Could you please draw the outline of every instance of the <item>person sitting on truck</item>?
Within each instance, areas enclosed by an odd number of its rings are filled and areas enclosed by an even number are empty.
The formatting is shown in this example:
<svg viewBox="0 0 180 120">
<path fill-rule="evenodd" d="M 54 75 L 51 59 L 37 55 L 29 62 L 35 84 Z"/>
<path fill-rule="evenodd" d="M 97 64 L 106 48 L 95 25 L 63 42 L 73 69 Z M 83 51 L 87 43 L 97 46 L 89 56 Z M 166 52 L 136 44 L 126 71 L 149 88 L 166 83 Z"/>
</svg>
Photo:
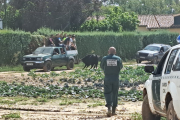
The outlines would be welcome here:
<svg viewBox="0 0 180 120">
<path fill-rule="evenodd" d="M 58 39 L 60 38 L 60 34 L 56 34 L 56 36 L 54 40 L 55 46 L 60 46 L 58 45 L 62 42 Z"/>
<path fill-rule="evenodd" d="M 76 50 L 76 44 L 75 35 L 72 35 L 72 41 L 71 46 L 71 50 Z"/>
<path fill-rule="evenodd" d="M 60 48 L 61 54 L 65 54 L 65 52 L 63 48 Z"/>
<path fill-rule="evenodd" d="M 53 36 L 52 34 L 49 38 L 47 44 L 48 42 L 48 46 L 55 46 L 54 42 L 53 41 Z"/>
<path fill-rule="evenodd" d="M 58 55 L 59 53 L 59 51 L 56 47 L 53 52 L 54 55 Z"/>
<path fill-rule="evenodd" d="M 65 41 L 67 38 L 67 33 L 65 33 L 62 39 L 62 41 Z"/>
<path fill-rule="evenodd" d="M 62 34 L 61 32 L 60 37 L 61 41 L 63 41 L 63 35 L 64 31 L 62 31 Z"/>
<path fill-rule="evenodd" d="M 66 45 L 66 49 L 69 50 L 70 50 L 69 41 L 70 43 L 70 38 L 68 38 L 64 41 L 64 45 Z"/>
<path fill-rule="evenodd" d="M 70 38 L 69 47 L 73 41 L 72 39 L 72 35 L 69 34 L 68 38 Z"/>
</svg>

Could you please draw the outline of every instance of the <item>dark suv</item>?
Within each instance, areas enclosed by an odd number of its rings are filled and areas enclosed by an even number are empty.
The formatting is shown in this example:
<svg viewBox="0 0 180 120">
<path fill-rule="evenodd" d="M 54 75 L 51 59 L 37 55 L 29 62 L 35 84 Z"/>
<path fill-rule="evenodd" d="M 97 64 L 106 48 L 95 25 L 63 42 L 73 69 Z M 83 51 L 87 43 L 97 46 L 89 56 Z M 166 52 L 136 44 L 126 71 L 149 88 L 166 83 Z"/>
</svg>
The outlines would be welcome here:
<svg viewBox="0 0 180 120">
<path fill-rule="evenodd" d="M 141 63 L 141 61 L 150 61 L 154 64 L 157 64 L 161 59 L 166 51 L 171 47 L 170 45 L 162 44 L 151 44 L 147 46 L 142 50 L 138 51 L 136 54 L 136 59 L 137 63 Z"/>
</svg>

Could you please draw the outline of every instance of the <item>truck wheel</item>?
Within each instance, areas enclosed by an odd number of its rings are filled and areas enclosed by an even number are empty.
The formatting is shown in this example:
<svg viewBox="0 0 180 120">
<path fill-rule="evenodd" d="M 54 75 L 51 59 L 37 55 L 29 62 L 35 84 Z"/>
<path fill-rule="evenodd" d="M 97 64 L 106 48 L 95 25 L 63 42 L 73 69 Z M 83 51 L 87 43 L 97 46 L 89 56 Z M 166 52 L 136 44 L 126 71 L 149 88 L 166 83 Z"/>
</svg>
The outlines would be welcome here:
<svg viewBox="0 0 180 120">
<path fill-rule="evenodd" d="M 150 109 L 148 99 L 148 97 L 147 94 L 144 98 L 142 106 L 142 116 L 143 120 L 160 120 L 160 117 L 153 114 Z"/>
<path fill-rule="evenodd" d="M 74 68 L 74 61 L 72 60 L 70 60 L 67 65 L 67 69 L 70 70 Z"/>
<path fill-rule="evenodd" d="M 158 59 L 159 58 L 155 57 L 152 62 L 153 64 L 157 64 L 158 63 Z"/>
<path fill-rule="evenodd" d="M 23 66 L 23 70 L 29 72 L 30 70 L 30 68 Z"/>
<path fill-rule="evenodd" d="M 167 115 L 167 120 L 178 120 L 177 116 L 174 110 L 173 103 L 172 101 L 171 101 L 168 106 Z"/>
<path fill-rule="evenodd" d="M 44 66 L 43 69 L 46 73 L 47 72 L 51 71 L 51 63 L 48 61 L 47 61 Z"/>
</svg>

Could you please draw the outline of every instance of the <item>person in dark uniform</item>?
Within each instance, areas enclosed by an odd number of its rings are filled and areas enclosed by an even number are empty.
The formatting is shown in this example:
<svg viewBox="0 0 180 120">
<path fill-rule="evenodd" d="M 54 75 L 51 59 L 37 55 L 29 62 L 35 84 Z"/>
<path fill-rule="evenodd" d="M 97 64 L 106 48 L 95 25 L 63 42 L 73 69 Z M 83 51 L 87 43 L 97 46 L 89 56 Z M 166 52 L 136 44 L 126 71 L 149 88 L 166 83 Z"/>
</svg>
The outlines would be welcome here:
<svg viewBox="0 0 180 120">
<path fill-rule="evenodd" d="M 119 75 L 120 71 L 123 67 L 121 58 L 115 55 L 116 53 L 116 49 L 114 47 L 110 47 L 108 51 L 109 55 L 102 58 L 102 60 L 100 66 L 104 72 L 105 76 L 104 81 L 104 94 L 106 102 L 106 105 L 105 105 L 108 109 L 107 116 L 110 117 L 112 116 L 110 115 L 116 115 L 115 111 L 118 104 L 118 97 L 119 81 Z"/>
<path fill-rule="evenodd" d="M 55 46 L 58 46 L 58 48 L 61 42 L 59 39 L 60 35 L 61 34 L 56 34 L 56 38 L 55 36 L 54 41 Z"/>
</svg>

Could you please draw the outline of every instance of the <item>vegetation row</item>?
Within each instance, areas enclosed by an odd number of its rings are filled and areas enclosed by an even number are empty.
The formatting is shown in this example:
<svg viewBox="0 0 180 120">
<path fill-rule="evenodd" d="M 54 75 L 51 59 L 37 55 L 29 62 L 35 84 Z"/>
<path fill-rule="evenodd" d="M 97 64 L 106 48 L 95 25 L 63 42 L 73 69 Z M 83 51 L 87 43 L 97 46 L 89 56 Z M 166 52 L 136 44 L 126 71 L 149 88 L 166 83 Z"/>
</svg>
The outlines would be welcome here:
<svg viewBox="0 0 180 120">
<path fill-rule="evenodd" d="M 76 99 L 89 98 L 104 98 L 103 89 L 104 84 L 103 83 L 104 76 L 102 71 L 100 70 L 102 69 L 92 70 L 82 70 L 78 69 L 73 72 L 68 73 L 64 72 L 59 73 L 53 72 L 55 71 L 48 73 L 40 74 L 31 70 L 28 75 L 31 78 L 25 78 L 22 74 L 22 77 L 24 81 L 20 83 L 15 82 L 9 83 L 4 82 L 0 82 L 0 96 L 3 97 L 13 97 L 17 96 L 32 97 L 36 98 L 40 97 L 45 98 L 50 98 L 50 99 L 63 97 L 67 96 L 71 96 L 71 97 Z M 144 67 L 139 67 L 135 68 L 131 67 L 124 67 L 124 68 L 120 74 L 120 86 L 121 89 L 118 94 L 121 100 L 132 101 L 142 100 L 142 91 L 136 90 L 137 89 L 132 89 L 128 91 L 123 88 L 126 87 L 135 87 L 143 83 L 148 78 L 148 74 L 143 71 Z M 30 79 L 36 81 L 36 86 L 27 84 Z"/>
<path fill-rule="evenodd" d="M 178 35 L 178 34 L 165 31 L 158 31 L 154 32 L 146 32 L 142 33 L 134 32 L 125 32 L 121 33 L 107 32 L 76 32 L 76 38 L 79 55 L 80 59 L 81 58 L 88 54 L 92 54 L 92 53 L 100 55 L 102 57 L 107 54 L 107 52 L 108 48 L 112 46 L 116 47 L 117 51 L 117 55 L 122 56 L 120 57 L 124 60 L 129 59 L 134 59 L 135 57 L 136 52 L 144 47 L 149 44 L 154 43 L 159 43 L 170 44 L 171 46 L 176 44 L 176 39 Z M 29 32 L 5 30 L 0 32 L 0 50 L 2 51 L 0 54 L 2 56 L 0 59 L 0 65 L 6 65 L 15 64 L 19 63 L 21 59 L 24 54 L 32 53 L 32 51 L 36 49 L 39 46 L 43 46 L 44 44 L 44 40 L 46 41 L 49 35 L 52 34 L 56 35 L 55 34 L 60 32 L 62 31 L 56 31 L 46 28 L 41 28 L 32 34 L 28 33 Z M 68 32 L 68 34 L 72 34 L 72 32 Z"/>
</svg>

